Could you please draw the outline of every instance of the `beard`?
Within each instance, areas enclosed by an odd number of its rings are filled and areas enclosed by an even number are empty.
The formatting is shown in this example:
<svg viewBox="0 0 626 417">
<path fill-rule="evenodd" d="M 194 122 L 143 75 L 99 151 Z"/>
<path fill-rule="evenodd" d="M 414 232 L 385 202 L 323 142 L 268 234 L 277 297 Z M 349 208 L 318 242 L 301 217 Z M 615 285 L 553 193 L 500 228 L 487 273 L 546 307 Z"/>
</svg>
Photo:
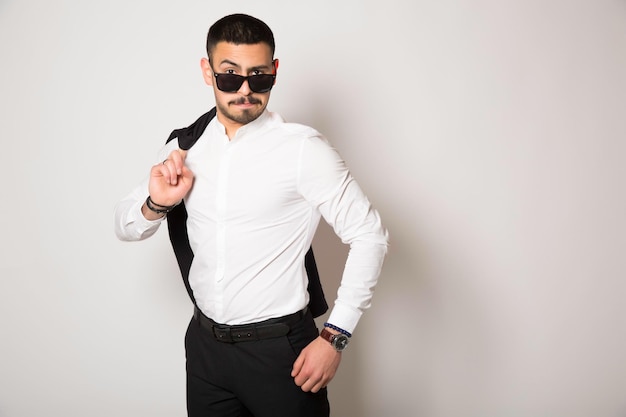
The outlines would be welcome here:
<svg viewBox="0 0 626 417">
<path fill-rule="evenodd" d="M 253 104 L 262 104 L 261 101 L 253 97 L 241 97 L 236 100 L 230 101 L 225 105 L 221 103 L 217 103 L 217 107 L 224 116 L 230 120 L 243 125 L 247 124 L 257 119 L 262 114 L 265 109 L 265 105 L 250 109 L 246 109 L 237 113 L 230 111 L 228 106 L 232 104 L 236 105 L 248 103 Z"/>
</svg>

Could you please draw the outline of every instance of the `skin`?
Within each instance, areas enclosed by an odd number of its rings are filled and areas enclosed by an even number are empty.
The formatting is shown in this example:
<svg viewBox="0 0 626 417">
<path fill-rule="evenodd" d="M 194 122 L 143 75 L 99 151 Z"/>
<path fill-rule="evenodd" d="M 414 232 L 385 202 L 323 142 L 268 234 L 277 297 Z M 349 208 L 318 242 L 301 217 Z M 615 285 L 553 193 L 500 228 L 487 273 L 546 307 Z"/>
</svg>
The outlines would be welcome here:
<svg viewBox="0 0 626 417">
<path fill-rule="evenodd" d="M 269 101 L 270 93 L 255 93 L 250 90 L 246 80 L 238 91 L 233 93 L 221 92 L 214 84 L 214 74 L 208 59 L 204 57 L 200 63 L 203 77 L 207 85 L 213 87 L 217 111 L 217 118 L 225 127 L 227 136 L 232 139 L 239 128 L 259 117 L 265 109 Z M 341 353 L 336 351 L 325 339 L 318 337 L 304 348 L 294 363 L 291 374 L 296 385 L 306 392 L 317 392 L 328 384 L 334 377 L 341 361 Z M 248 45 L 219 42 L 211 53 L 211 61 L 217 73 L 235 73 L 241 75 L 251 75 L 255 73 L 271 73 L 277 70 L 279 60 L 273 60 L 270 47 L 264 43 Z M 149 190 L 152 201 L 160 205 L 167 206 L 176 204 L 182 200 L 190 190 L 193 183 L 193 174 L 185 165 L 186 151 L 174 150 L 163 163 L 152 166 L 150 175 Z M 165 215 L 152 212 L 144 203 L 141 210 L 147 220 L 157 220 Z"/>
<path fill-rule="evenodd" d="M 184 165 L 184 161 L 187 151 L 177 150 L 171 153 L 163 163 L 155 165 L 151 169 L 149 183 L 149 194 L 154 203 L 164 206 L 170 206 L 179 203 L 188 193 L 193 183 L 193 173 Z M 157 220 L 165 215 L 156 213 L 148 209 L 145 202 L 142 207 L 142 213 L 147 220 Z"/>
<path fill-rule="evenodd" d="M 258 118 L 266 108 L 271 92 L 261 93 L 251 92 L 247 80 L 236 93 L 231 93 L 220 91 L 215 84 L 214 70 L 218 73 L 231 73 L 246 76 L 263 73 L 268 74 L 274 73 L 278 65 L 278 60 L 274 61 L 269 45 L 262 43 L 249 45 L 245 44 L 239 45 L 220 41 L 211 52 L 211 63 L 207 58 L 203 58 L 200 63 L 205 83 L 213 88 L 217 110 L 218 120 L 225 126 L 227 137 L 232 138 L 240 127 Z"/>
</svg>

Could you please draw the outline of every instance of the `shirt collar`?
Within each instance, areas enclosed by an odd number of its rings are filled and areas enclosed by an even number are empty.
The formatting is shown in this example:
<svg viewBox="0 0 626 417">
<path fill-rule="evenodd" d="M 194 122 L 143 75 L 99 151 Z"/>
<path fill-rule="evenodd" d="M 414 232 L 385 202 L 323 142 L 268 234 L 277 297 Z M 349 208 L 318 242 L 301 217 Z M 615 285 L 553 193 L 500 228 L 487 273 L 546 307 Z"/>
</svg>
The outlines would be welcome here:
<svg viewBox="0 0 626 417">
<path fill-rule="evenodd" d="M 265 126 L 266 123 L 271 117 L 270 113 L 266 108 L 258 118 L 247 124 L 240 127 L 237 131 L 235 135 L 231 140 L 231 142 L 241 140 L 247 136 L 256 133 Z M 221 122 L 220 123 L 216 116 L 215 120 L 216 122 L 216 126 L 218 126 L 221 133 L 225 134 L 225 128 Z"/>
</svg>

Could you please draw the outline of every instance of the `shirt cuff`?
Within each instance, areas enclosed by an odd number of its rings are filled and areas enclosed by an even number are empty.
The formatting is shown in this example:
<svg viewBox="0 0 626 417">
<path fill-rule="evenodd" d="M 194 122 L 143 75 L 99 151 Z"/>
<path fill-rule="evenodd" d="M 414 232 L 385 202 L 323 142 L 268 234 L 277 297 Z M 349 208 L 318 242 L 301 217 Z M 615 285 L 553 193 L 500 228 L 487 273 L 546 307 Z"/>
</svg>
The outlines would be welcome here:
<svg viewBox="0 0 626 417">
<path fill-rule="evenodd" d="M 336 304 L 332 310 L 327 322 L 344 330 L 350 333 L 353 333 L 362 314 L 361 310 L 356 310 L 352 308 L 345 306 L 341 304 Z"/>
<path fill-rule="evenodd" d="M 149 220 L 145 218 L 142 212 L 142 207 L 145 201 L 146 200 L 141 200 L 134 203 L 129 212 L 128 220 L 134 224 L 138 230 L 147 231 L 159 226 L 162 221 L 167 217 L 165 216 L 161 217 L 155 220 Z"/>
</svg>

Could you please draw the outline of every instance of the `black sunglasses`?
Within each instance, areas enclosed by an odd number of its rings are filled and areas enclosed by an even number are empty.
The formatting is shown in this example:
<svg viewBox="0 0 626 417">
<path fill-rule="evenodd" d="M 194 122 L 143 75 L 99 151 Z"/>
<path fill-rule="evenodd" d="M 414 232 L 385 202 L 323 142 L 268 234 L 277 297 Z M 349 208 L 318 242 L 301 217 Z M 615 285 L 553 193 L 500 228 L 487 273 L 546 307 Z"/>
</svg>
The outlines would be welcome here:
<svg viewBox="0 0 626 417">
<path fill-rule="evenodd" d="M 237 92 L 241 87 L 245 81 L 248 81 L 249 88 L 254 92 L 259 93 L 264 93 L 270 91 L 273 87 L 276 74 L 260 74 L 247 76 L 243 76 L 235 74 L 225 73 L 218 73 L 214 72 L 217 87 L 220 91 L 232 93 Z"/>
</svg>

